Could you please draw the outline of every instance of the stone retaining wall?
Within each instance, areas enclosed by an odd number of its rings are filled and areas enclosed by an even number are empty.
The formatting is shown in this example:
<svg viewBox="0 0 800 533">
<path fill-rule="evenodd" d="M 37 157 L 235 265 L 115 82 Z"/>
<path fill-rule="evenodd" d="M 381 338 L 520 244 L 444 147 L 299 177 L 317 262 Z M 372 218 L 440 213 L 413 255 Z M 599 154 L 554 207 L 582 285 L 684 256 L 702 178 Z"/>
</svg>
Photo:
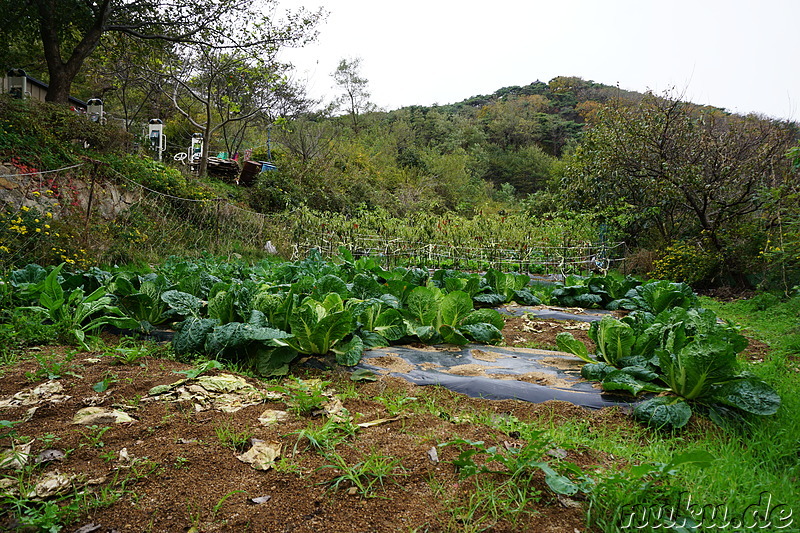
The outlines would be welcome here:
<svg viewBox="0 0 800 533">
<path fill-rule="evenodd" d="M 54 217 L 66 209 L 73 209 L 84 213 L 88 210 L 91 185 L 91 180 L 84 177 L 76 177 L 73 173 L 75 169 L 63 173 L 23 175 L 13 166 L 0 163 L 0 204 L 14 209 L 23 206 L 43 212 L 52 212 Z M 98 215 L 107 220 L 113 219 L 141 199 L 141 191 L 138 187 L 132 190 L 110 181 L 98 178 L 95 182 L 92 197 L 92 215 Z"/>
</svg>

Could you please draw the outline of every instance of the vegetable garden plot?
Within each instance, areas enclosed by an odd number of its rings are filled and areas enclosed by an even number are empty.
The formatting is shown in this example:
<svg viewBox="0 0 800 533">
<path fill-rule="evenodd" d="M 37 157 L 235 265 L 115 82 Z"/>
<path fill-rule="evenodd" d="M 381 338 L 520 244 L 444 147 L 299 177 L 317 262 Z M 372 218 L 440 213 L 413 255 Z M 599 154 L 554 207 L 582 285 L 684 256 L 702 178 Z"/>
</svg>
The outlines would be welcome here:
<svg viewBox="0 0 800 533">
<path fill-rule="evenodd" d="M 506 271 L 564 275 L 568 273 L 606 270 L 615 266 L 624 255 L 625 243 L 607 241 L 604 232 L 588 221 L 562 220 L 543 220 L 524 215 L 504 215 L 482 214 L 471 219 L 453 215 L 416 214 L 405 218 L 393 218 L 384 213 L 364 213 L 350 217 L 300 208 L 293 215 L 289 229 L 294 248 L 293 259 L 302 258 L 313 248 L 326 257 L 336 256 L 343 246 L 356 256 L 373 256 L 386 268 L 411 265 L 432 268 L 452 268 L 478 271 L 493 268 Z"/>
<path fill-rule="evenodd" d="M 487 399 L 515 399 L 536 403 L 552 400 L 561 400 L 583 407 L 596 409 L 618 405 L 625 406 L 636 400 L 629 395 L 618 395 L 602 391 L 580 377 L 580 372 L 583 362 L 560 352 L 532 349 L 477 345 L 457 346 L 439 345 L 424 348 L 409 346 L 396 346 L 368 350 L 357 368 L 400 377 L 416 385 L 438 385 L 469 396 Z"/>
<path fill-rule="evenodd" d="M 523 244 L 518 248 L 509 248 L 499 243 L 488 243 L 482 246 L 413 241 L 376 235 L 317 233 L 306 232 L 296 236 L 294 259 L 305 256 L 310 250 L 317 249 L 323 256 L 330 257 L 336 255 L 342 246 L 353 251 L 355 255 L 379 257 L 385 267 L 404 265 L 425 265 L 429 268 L 465 268 L 471 270 L 483 270 L 494 268 L 501 270 L 543 274 L 562 274 L 608 268 L 619 263 L 624 242 L 599 245 L 589 241 L 575 245 L 561 246 L 538 243 Z"/>
<path fill-rule="evenodd" d="M 581 378 L 595 382 L 606 393 L 625 391 L 634 397 L 665 393 L 637 404 L 633 416 L 655 427 L 683 427 L 696 409 L 719 424 L 748 415 L 773 415 L 781 404 L 779 396 L 769 384 L 745 372 L 736 357 L 748 344 L 734 324 L 720 322 L 714 313 L 697 306 L 697 298 L 689 285 L 662 280 L 646 282 L 618 275 L 580 277 L 567 275 L 562 282 L 553 282 L 552 293 L 534 288 L 529 275 L 488 269 L 485 274 L 398 267 L 387 272 L 372 258 L 356 258 L 344 248 L 336 262 L 324 262 L 318 250 L 299 262 L 247 267 L 228 263 L 169 261 L 156 273 L 105 272 L 97 269 L 60 277 L 64 264 L 49 271 L 35 264 L 12 272 L 9 280 L 18 295 L 18 311 L 31 313 L 33 320 L 48 320 L 62 328 L 59 334 L 84 345 L 87 331 L 103 326 L 136 328 L 144 334 L 156 327 L 175 327 L 172 349 L 179 356 L 201 355 L 245 367 L 263 376 L 282 375 L 290 371 L 290 365 L 301 356 L 330 356 L 342 367 L 356 366 L 369 349 L 397 345 L 465 345 L 471 342 L 498 344 L 518 333 L 546 333 L 533 321 L 545 324 L 547 329 L 586 330 L 576 337 L 567 330 L 546 338 L 549 345 L 582 361 Z M 489 398 L 555 399 L 552 381 L 542 381 L 538 369 L 526 370 L 527 381 L 545 388 L 543 393 L 530 386 L 523 392 L 495 381 L 503 372 L 488 377 L 484 368 L 468 365 L 430 376 L 418 376 L 421 384 L 463 381 L 457 390 Z M 403 368 L 395 371 L 413 376 L 414 370 L 437 370 L 435 361 L 418 368 L 398 357 Z M 562 399 L 581 405 L 602 406 L 597 399 L 583 401 L 574 396 Z M 479 391 L 472 390 L 481 379 L 490 379 Z M 500 305 L 510 317 L 506 321 L 495 308 Z M 548 319 L 563 320 L 570 324 L 547 323 Z M 590 311 L 586 308 L 604 308 L 606 312 Z M 562 307 L 542 306 L 542 301 Z M 521 310 L 522 318 L 512 316 Z"/>
</svg>

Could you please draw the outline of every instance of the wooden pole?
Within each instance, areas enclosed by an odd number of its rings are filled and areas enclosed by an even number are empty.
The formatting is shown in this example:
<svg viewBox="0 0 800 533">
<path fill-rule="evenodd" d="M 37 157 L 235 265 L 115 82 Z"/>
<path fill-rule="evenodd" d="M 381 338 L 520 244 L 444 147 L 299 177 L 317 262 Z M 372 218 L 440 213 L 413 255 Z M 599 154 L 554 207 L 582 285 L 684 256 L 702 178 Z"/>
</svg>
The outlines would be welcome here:
<svg viewBox="0 0 800 533">
<path fill-rule="evenodd" d="M 88 243 L 90 224 L 91 213 L 93 201 L 95 181 L 98 169 L 101 162 L 96 160 L 90 160 L 93 164 L 90 174 L 90 187 L 85 220 L 84 239 L 84 248 L 88 249 Z"/>
</svg>

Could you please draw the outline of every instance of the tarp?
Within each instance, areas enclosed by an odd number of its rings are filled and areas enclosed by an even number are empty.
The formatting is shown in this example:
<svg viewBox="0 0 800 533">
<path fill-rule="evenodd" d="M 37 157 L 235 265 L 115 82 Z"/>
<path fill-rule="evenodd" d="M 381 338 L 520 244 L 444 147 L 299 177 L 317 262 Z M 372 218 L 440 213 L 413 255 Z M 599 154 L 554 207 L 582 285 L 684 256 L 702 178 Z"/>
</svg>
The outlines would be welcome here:
<svg viewBox="0 0 800 533">
<path fill-rule="evenodd" d="M 587 322 L 591 322 L 601 320 L 603 316 L 610 315 L 613 311 L 595 309 L 569 308 L 554 307 L 542 305 L 538 306 L 524 306 L 513 304 L 505 304 L 496 309 L 502 314 L 512 316 L 522 316 L 526 314 L 530 314 L 543 319 L 552 320 L 567 320 Z"/>
<path fill-rule="evenodd" d="M 579 374 L 584 362 L 571 355 L 560 352 L 533 349 L 475 345 L 459 346 L 442 345 L 429 347 L 415 346 L 396 346 L 368 350 L 357 367 L 402 378 L 416 385 L 439 385 L 468 396 L 489 399 L 515 399 L 536 403 L 552 400 L 566 401 L 582 407 L 597 409 L 616 405 L 629 406 L 635 399 L 629 395 L 604 392 L 594 383 L 583 380 Z"/>
</svg>

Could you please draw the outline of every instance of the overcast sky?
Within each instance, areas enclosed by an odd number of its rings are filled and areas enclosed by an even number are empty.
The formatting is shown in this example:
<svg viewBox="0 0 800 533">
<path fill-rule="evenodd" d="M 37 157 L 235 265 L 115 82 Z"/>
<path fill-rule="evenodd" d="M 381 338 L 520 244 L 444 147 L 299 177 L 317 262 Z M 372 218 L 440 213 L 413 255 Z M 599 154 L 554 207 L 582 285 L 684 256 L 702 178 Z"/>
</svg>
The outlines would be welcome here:
<svg viewBox="0 0 800 533">
<path fill-rule="evenodd" d="M 386 110 L 407 106 L 453 103 L 480 94 L 489 94 L 502 87 L 549 80 L 557 76 L 576 76 L 629 90 L 662 92 L 674 88 L 694 103 L 715 105 L 739 113 L 755 112 L 773 117 L 800 121 L 800 0 L 403 0 L 279 0 L 281 7 L 325 8 L 329 14 L 316 43 L 283 56 L 295 64 L 297 79 L 307 81 L 310 96 L 330 101 L 336 93 L 331 76 L 341 58 L 362 58 L 361 75 L 368 80 L 373 103 Z"/>
</svg>

